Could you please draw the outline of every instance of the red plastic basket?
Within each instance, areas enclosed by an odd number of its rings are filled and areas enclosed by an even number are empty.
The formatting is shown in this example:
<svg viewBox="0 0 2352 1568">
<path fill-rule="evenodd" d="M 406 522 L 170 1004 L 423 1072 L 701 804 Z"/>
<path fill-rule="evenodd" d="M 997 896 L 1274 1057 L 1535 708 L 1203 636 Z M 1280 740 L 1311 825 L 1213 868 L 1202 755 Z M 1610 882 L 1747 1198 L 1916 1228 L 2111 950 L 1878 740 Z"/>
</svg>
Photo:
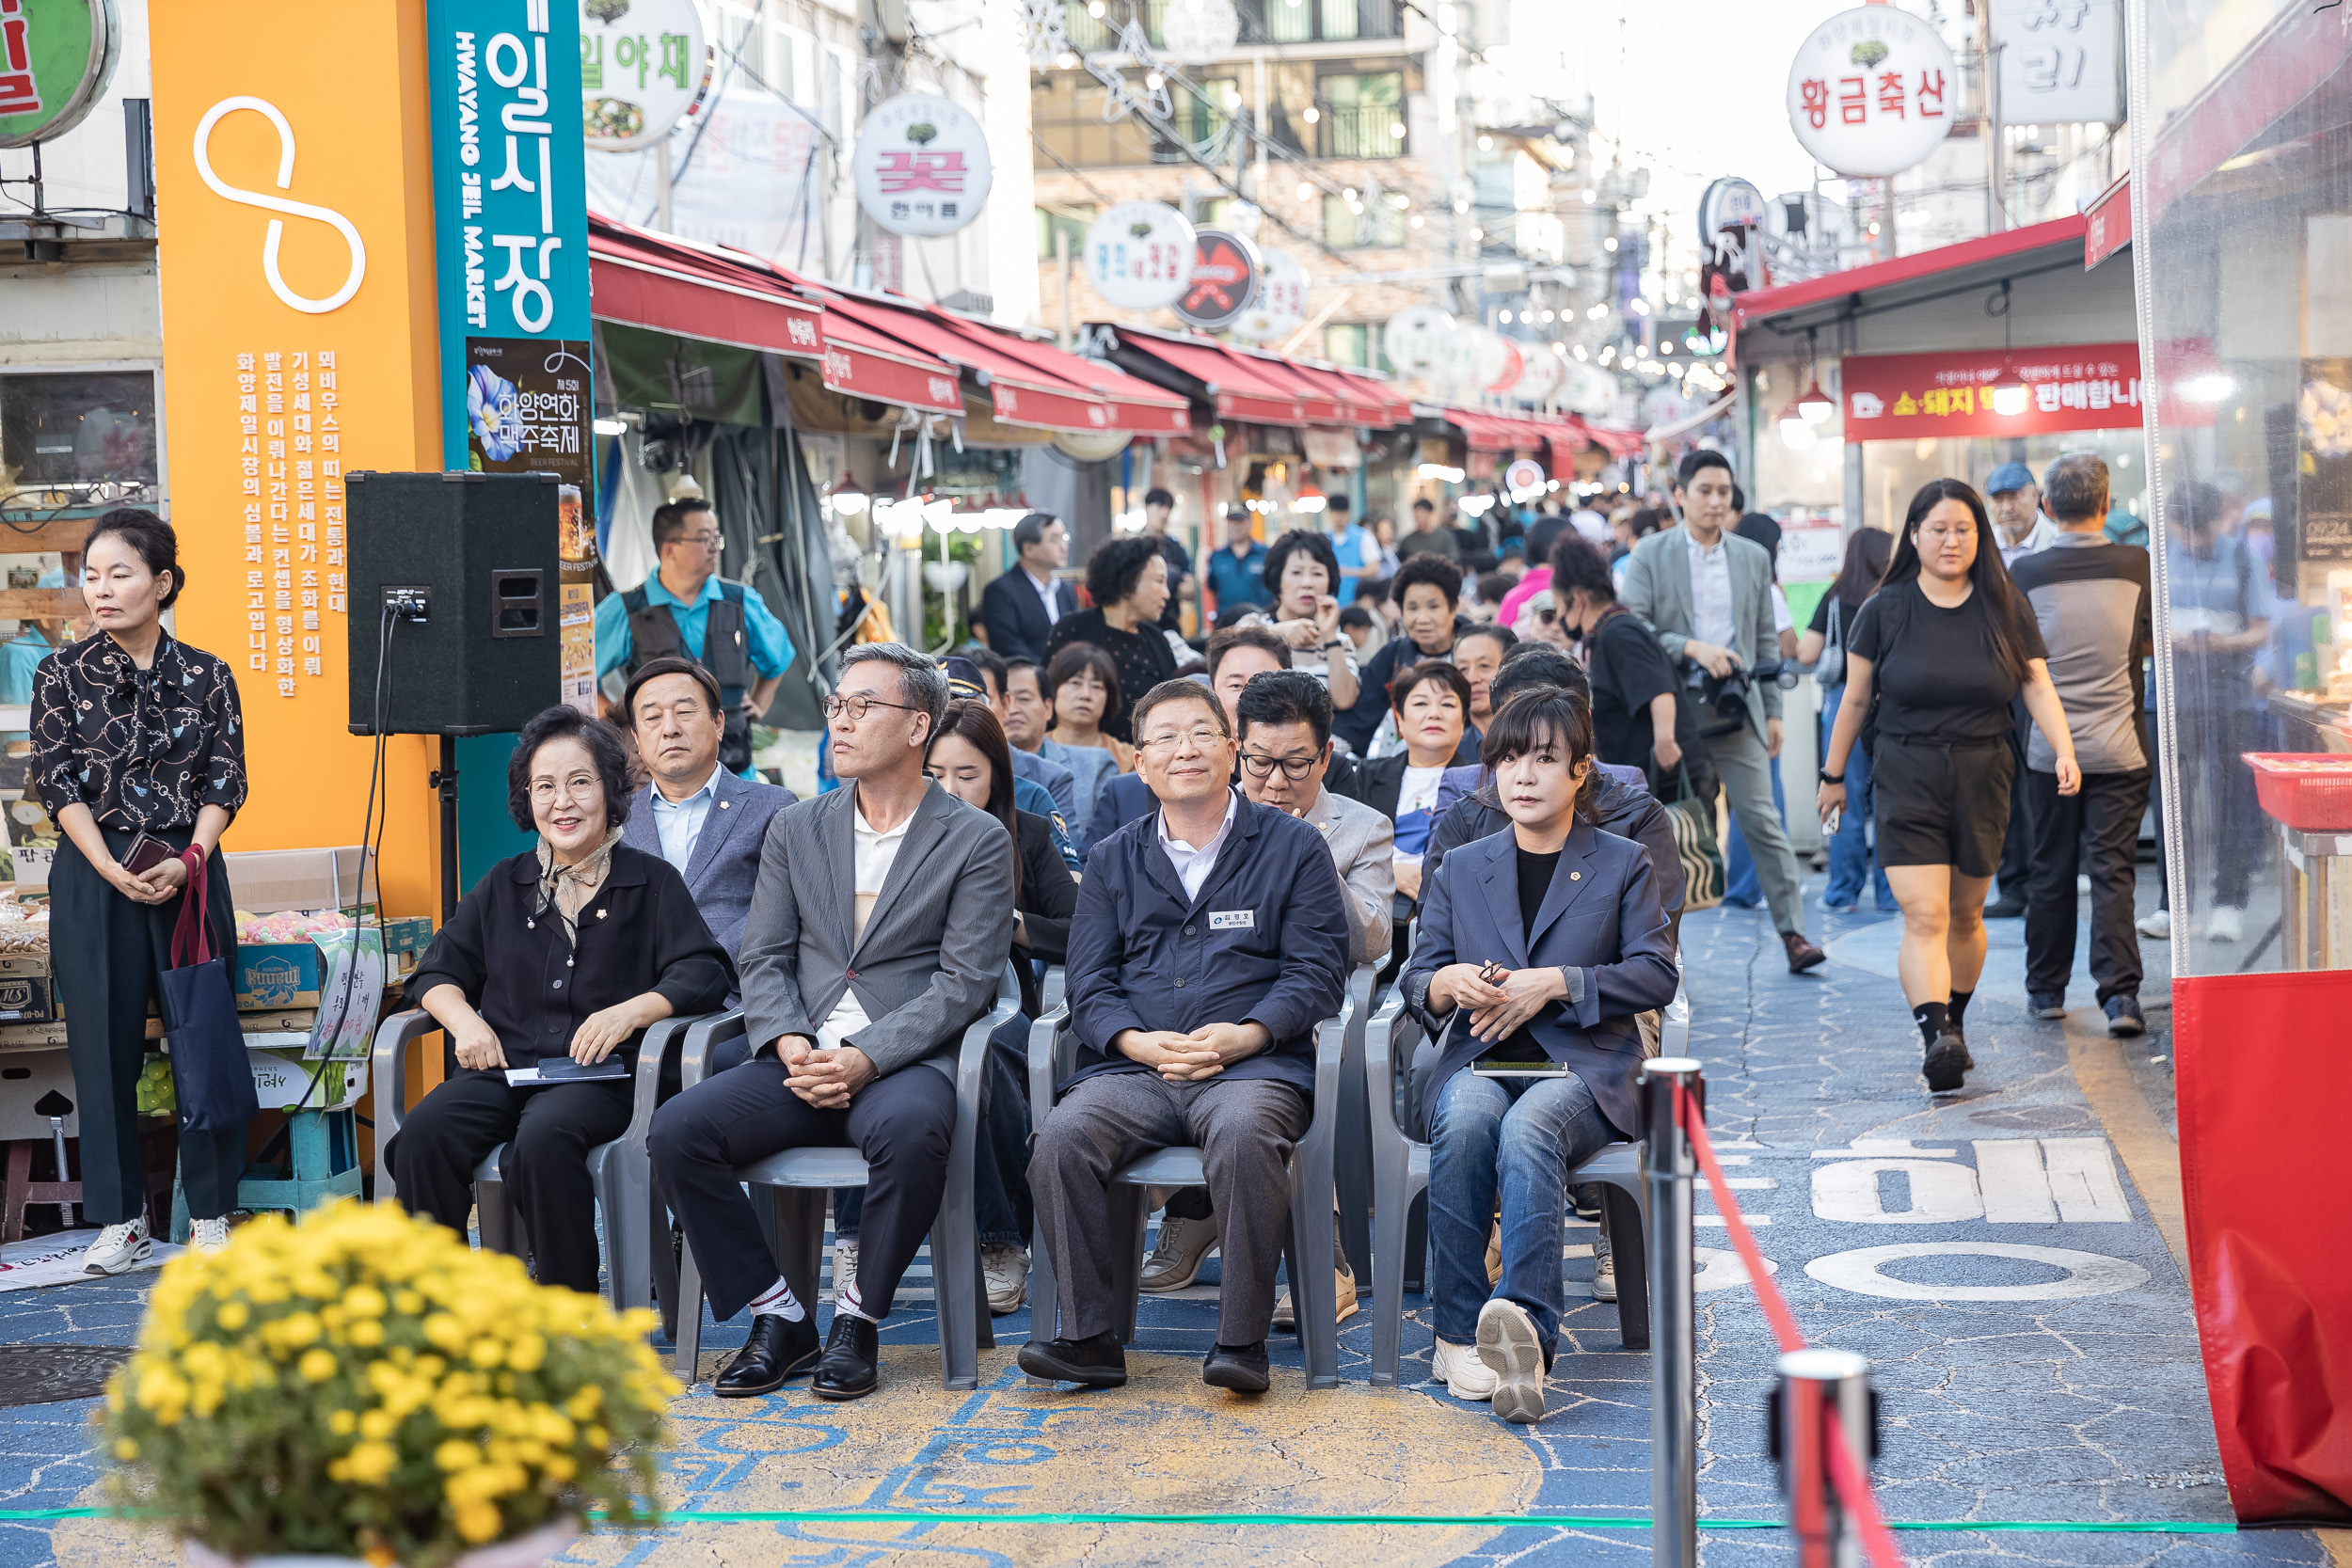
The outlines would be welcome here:
<svg viewBox="0 0 2352 1568">
<path fill-rule="evenodd" d="M 2253 770 L 2262 811 L 2286 827 L 2309 832 L 2352 832 L 2352 753 L 2245 753 L 2243 759 Z"/>
</svg>

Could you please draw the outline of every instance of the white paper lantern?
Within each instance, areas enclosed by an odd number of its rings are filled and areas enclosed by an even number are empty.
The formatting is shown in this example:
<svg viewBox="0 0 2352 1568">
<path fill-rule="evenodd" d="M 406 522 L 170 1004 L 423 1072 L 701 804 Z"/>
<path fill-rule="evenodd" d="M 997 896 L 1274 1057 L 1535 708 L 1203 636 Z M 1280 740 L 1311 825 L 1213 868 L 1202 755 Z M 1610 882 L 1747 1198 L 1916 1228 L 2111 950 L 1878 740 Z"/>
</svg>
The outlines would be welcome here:
<svg viewBox="0 0 2352 1568">
<path fill-rule="evenodd" d="M 883 229 L 901 235 L 934 238 L 960 230 L 979 214 L 992 184 L 992 161 L 983 126 L 969 110 L 948 99 L 927 93 L 901 93 L 867 113 L 851 155 L 854 182 L 860 207 Z"/>
<path fill-rule="evenodd" d="M 1231 0 L 1168 0 L 1161 18 L 1161 32 L 1166 51 L 1181 63 L 1209 65 L 1231 53 L 1239 36 L 1239 15 Z"/>
<path fill-rule="evenodd" d="M 1122 310 L 1150 310 L 1170 306 L 1185 293 L 1190 281 L 1197 239 L 1192 226 L 1176 209 L 1160 202 L 1132 201 L 1116 204 L 1100 214 L 1088 230 L 1083 259 L 1089 281 L 1108 304 Z"/>
<path fill-rule="evenodd" d="M 1910 168 L 1924 160 L 1964 115 L 1960 68 L 1931 24 L 1891 5 L 1874 4 L 1841 12 L 1818 25 L 1802 45 L 1788 75 L 1787 106 L 1792 131 L 1809 154 L 1840 175 L 1851 178 L 1883 178 Z"/>
</svg>

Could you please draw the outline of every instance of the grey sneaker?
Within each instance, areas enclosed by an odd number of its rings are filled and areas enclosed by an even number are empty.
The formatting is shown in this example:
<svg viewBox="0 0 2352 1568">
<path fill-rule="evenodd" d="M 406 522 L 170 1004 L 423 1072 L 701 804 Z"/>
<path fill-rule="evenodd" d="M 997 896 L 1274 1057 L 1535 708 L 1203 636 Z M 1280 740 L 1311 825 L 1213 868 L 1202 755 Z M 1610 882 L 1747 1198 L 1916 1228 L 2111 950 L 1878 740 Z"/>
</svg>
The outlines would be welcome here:
<svg viewBox="0 0 2352 1568">
<path fill-rule="evenodd" d="M 1594 1251 L 1594 1275 L 1592 1282 L 1592 1297 L 1598 1302 L 1614 1303 L 1618 1298 L 1613 1249 L 1608 1232 L 1603 1229 L 1595 1231 Z"/>
<path fill-rule="evenodd" d="M 201 1252 L 217 1252 L 228 1246 L 230 1232 L 229 1220 L 224 1216 L 212 1219 L 192 1219 L 191 1224 L 190 1248 Z"/>
<path fill-rule="evenodd" d="M 1163 1217 L 1153 1252 L 1146 1259 L 1138 1285 L 1144 1292 L 1167 1292 L 1192 1286 L 1203 1261 L 1218 1248 L 1215 1220 L 1196 1220 L 1178 1217 Z"/>
<path fill-rule="evenodd" d="M 133 1221 L 106 1226 L 84 1254 L 85 1273 L 94 1275 L 119 1275 L 145 1260 L 151 1255 L 152 1245 L 146 1218 L 142 1215 Z"/>
<path fill-rule="evenodd" d="M 991 1243 L 980 1247 L 980 1259 L 990 1310 L 994 1315 L 1008 1314 L 1019 1309 L 1027 1298 L 1029 1258 L 1025 1249 L 1010 1243 Z"/>
<path fill-rule="evenodd" d="M 853 1238 L 844 1239 L 836 1237 L 832 1248 L 832 1276 L 834 1294 L 837 1301 L 845 1288 L 853 1287 L 857 1277 L 859 1240 Z"/>
<path fill-rule="evenodd" d="M 1497 1417 L 1518 1425 L 1539 1422 L 1545 1411 L 1544 1394 L 1545 1368 L 1543 1351 L 1531 1319 L 1523 1307 L 1511 1300 L 1491 1298 L 1481 1309 L 1477 1326 L 1477 1352 L 1482 1362 L 1496 1374 L 1497 1383 L 1491 1398 Z"/>
</svg>

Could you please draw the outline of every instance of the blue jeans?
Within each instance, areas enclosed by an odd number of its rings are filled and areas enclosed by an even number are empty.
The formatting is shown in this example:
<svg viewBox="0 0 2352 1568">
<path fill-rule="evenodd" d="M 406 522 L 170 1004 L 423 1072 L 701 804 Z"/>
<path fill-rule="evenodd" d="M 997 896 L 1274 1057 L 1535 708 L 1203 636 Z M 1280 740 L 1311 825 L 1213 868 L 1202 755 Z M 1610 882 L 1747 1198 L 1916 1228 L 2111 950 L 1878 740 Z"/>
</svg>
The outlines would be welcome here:
<svg viewBox="0 0 2352 1568">
<path fill-rule="evenodd" d="M 1822 898 L 1826 906 L 1858 905 L 1866 877 L 1873 882 L 1874 904 L 1880 911 L 1892 911 L 1898 907 L 1883 869 L 1876 866 L 1868 836 L 1873 803 L 1871 761 L 1858 743 L 1851 751 L 1846 768 L 1847 803 L 1841 815 L 1838 831 L 1831 841 L 1828 881 Z M 1821 722 L 1821 755 L 1826 758 L 1828 738 L 1833 734 L 1846 688 L 1842 685 L 1829 689 Z"/>
<path fill-rule="evenodd" d="M 1490 1295 L 1515 1302 L 1530 1314 L 1549 1363 L 1565 1302 L 1562 1256 L 1567 1172 L 1617 1137 L 1581 1078 L 1512 1079 L 1480 1077 L 1465 1066 L 1442 1088 L 1433 1120 L 1429 1203 L 1437 1337 L 1454 1344 L 1475 1343 L 1478 1314 Z M 1490 1291 L 1485 1269 L 1486 1245 L 1500 1190 L 1502 1274 Z"/>
<path fill-rule="evenodd" d="M 1758 877 L 1737 814 L 1730 815 L 1730 831 L 1725 851 L 1726 879 L 1725 901 L 1737 907 L 1754 909 L 1765 901 Z M 1779 759 L 1775 757 L 1770 762 L 1773 804 L 1786 823 L 1785 799 Z"/>
<path fill-rule="evenodd" d="M 982 1070 L 981 1100 L 974 1155 L 976 1222 L 979 1244 L 1026 1246 L 1034 1214 L 1026 1172 L 1029 1154 L 1029 1128 L 1026 1066 L 1030 1021 L 1018 1013 L 993 1033 Z M 837 1240 L 856 1241 L 860 1231 L 865 1188 L 853 1187 L 834 1190 L 834 1229 Z"/>
</svg>

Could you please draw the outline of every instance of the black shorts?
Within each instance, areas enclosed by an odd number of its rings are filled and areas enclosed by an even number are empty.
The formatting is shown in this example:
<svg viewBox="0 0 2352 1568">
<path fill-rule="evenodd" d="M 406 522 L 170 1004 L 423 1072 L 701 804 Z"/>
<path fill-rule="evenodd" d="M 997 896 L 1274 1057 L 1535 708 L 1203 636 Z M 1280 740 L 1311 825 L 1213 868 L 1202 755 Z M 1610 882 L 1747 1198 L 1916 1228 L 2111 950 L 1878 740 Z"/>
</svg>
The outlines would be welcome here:
<svg viewBox="0 0 2352 1568">
<path fill-rule="evenodd" d="M 1877 857 L 1881 866 L 1947 865 L 1965 877 L 1992 878 L 1998 869 L 2010 810 L 2015 769 L 2015 750 L 2006 737 L 1947 743 L 1880 736 L 1871 759 Z"/>
</svg>

